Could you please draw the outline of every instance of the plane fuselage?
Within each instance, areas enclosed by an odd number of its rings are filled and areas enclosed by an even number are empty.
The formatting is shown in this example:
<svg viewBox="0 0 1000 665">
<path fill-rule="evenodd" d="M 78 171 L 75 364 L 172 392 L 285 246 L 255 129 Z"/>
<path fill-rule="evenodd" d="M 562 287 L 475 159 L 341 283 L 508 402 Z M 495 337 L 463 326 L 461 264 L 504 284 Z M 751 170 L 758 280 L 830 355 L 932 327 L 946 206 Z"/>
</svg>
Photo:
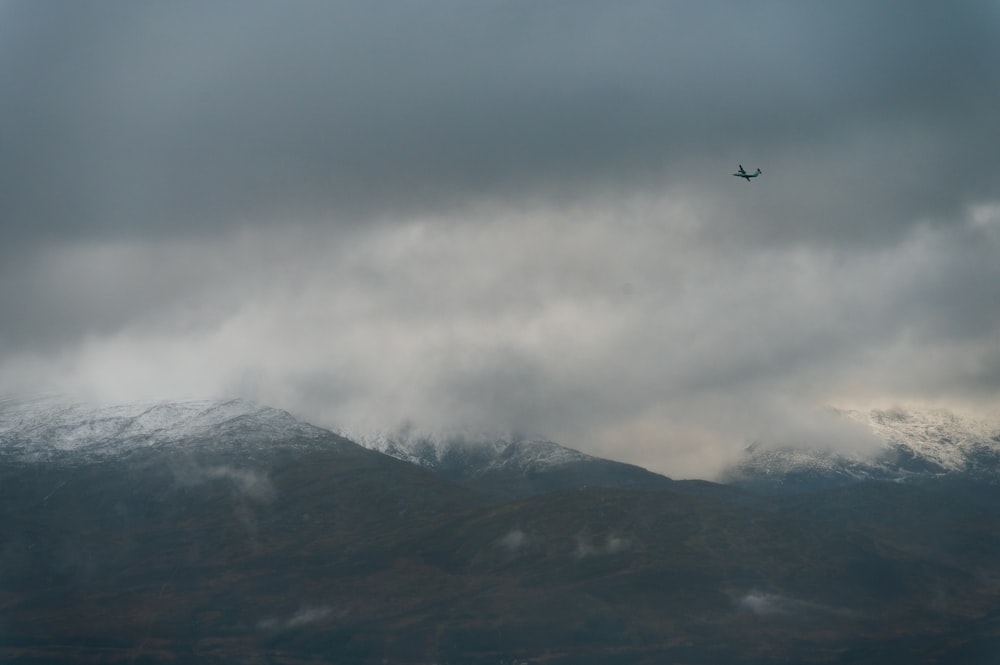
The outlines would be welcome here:
<svg viewBox="0 0 1000 665">
<path fill-rule="evenodd" d="M 731 174 L 734 176 L 743 178 L 749 182 L 753 178 L 758 177 L 762 172 L 759 168 L 753 173 L 748 173 L 744 170 L 741 164 L 738 173 Z"/>
</svg>

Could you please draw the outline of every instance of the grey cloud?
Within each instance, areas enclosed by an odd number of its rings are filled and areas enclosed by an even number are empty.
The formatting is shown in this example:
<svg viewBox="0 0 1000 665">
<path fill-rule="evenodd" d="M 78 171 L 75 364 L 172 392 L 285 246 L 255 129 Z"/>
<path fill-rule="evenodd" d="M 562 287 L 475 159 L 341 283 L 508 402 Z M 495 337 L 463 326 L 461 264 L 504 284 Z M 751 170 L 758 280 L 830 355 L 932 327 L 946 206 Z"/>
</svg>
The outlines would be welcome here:
<svg viewBox="0 0 1000 665">
<path fill-rule="evenodd" d="M 735 7 L 720 3 L 677 4 L 517 3 L 173 3 L 107 2 L 82 5 L 12 3 L 6 18 L 0 81 L 13 93 L 2 112 L 9 127 L 0 164 L 6 234 L 10 240 L 130 235 L 168 237 L 245 220 L 275 222 L 292 215 L 344 222 L 372 213 L 437 208 L 478 197 L 538 194 L 574 197 L 594 187 L 655 187 L 666 181 L 703 183 L 737 159 L 761 161 L 795 186 L 814 187 L 797 175 L 808 168 L 831 191 L 874 180 L 894 186 L 864 192 L 873 201 L 901 195 L 948 209 L 993 187 L 984 172 L 990 152 L 969 149 L 998 142 L 994 123 L 996 71 L 995 7 L 983 2 L 958 6 L 844 3 L 834 7 L 765 2 Z M 779 219 L 761 223 L 793 233 L 810 226 L 809 209 L 773 200 Z M 883 146 L 866 132 L 872 127 L 903 132 Z M 844 142 L 857 145 L 832 164 L 822 156 Z M 866 236 L 876 219 L 851 230 Z"/>
<path fill-rule="evenodd" d="M 189 307 L 202 326 L 221 312 L 218 306 L 200 308 L 197 303 L 206 284 L 219 276 L 212 257 L 195 247 L 175 247 L 130 243 L 91 244 L 40 249 L 7 259 L 0 268 L 0 311 L 17 314 L 6 317 L 0 333 L 0 347 L 32 348 L 43 352 L 84 336 L 116 334 L 124 327 L 152 318 L 162 325 L 185 326 L 177 312 Z M 170 311 L 176 316 L 163 316 Z"/>
</svg>

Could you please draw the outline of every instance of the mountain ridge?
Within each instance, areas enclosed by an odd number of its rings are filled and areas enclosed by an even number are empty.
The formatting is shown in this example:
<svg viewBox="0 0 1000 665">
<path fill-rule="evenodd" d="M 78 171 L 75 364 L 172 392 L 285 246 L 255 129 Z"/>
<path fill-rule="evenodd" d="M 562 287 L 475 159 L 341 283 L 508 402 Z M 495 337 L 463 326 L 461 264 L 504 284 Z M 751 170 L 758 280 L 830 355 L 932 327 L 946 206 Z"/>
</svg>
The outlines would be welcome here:
<svg viewBox="0 0 1000 665">
<path fill-rule="evenodd" d="M 240 399 L 170 401 L 155 400 L 103 405 L 71 400 L 57 396 L 46 395 L 25 398 L 11 397 L 0 400 L 0 454 L 19 461 L 81 461 L 86 459 L 114 457 L 145 448 L 154 448 L 196 442 L 202 446 L 235 445 L 263 450 L 275 442 L 297 441 L 301 444 L 347 440 L 329 431 L 298 420 L 287 412 Z"/>
<path fill-rule="evenodd" d="M 499 498 L 518 498 L 585 485 L 607 487 L 657 489 L 677 489 L 676 481 L 638 466 L 592 456 L 545 439 L 525 437 L 516 434 L 496 435 L 460 432 L 430 433 L 404 428 L 394 432 L 358 438 L 361 445 L 430 470 L 456 483 Z"/>
<path fill-rule="evenodd" d="M 724 473 L 720 480 L 725 483 L 762 491 L 801 492 L 872 481 L 914 482 L 951 477 L 962 477 L 979 482 L 1000 483 L 1000 422 L 961 416 L 944 409 L 912 409 L 894 407 L 890 409 L 844 410 L 835 412 L 842 418 L 865 428 L 878 440 L 878 448 L 862 452 L 842 452 L 832 448 L 816 449 L 807 446 L 771 445 L 759 440 L 746 448 L 742 459 Z"/>
<path fill-rule="evenodd" d="M 887 662 L 987 665 L 1000 649 L 1000 619 L 994 609 L 1000 586 L 1000 513 L 942 486 L 873 482 L 814 493 L 791 501 L 705 484 L 700 493 L 679 491 L 687 486 L 660 476 L 656 487 L 606 487 L 591 483 L 585 472 L 607 468 L 598 461 L 554 467 L 576 484 L 507 499 L 483 490 L 490 474 L 465 487 L 437 472 L 358 445 L 325 430 L 297 429 L 282 412 L 244 403 L 190 403 L 152 409 L 131 405 L 92 419 L 73 409 L 39 428 L 40 404 L 7 427 L 2 461 L 25 459 L 28 463 L 0 463 L 0 629 L 0 661 L 14 663 L 177 663 L 195 658 L 207 662 L 340 663 L 347 665 L 508 665 L 512 663 L 644 665 L 663 663 L 766 665 L 776 662 L 871 665 Z M 27 456 L 15 433 L 20 426 L 51 456 Z M 187 424 L 167 433 L 163 426 L 173 414 Z M 90 432 L 96 435 L 93 451 L 79 439 Z M 125 443 L 113 446 L 106 433 L 117 432 Z"/>
</svg>

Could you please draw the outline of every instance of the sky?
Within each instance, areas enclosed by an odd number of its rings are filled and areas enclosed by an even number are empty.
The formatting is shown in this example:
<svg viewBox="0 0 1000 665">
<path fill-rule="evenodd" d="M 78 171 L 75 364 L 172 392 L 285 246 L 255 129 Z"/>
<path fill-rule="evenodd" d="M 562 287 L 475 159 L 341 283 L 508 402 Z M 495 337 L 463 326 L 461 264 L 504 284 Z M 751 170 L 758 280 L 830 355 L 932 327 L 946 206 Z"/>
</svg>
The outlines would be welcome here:
<svg viewBox="0 0 1000 665">
<path fill-rule="evenodd" d="M 0 1 L 0 394 L 55 392 L 106 401 L 244 396 L 352 436 L 399 427 L 522 433 L 678 477 L 714 477 L 751 440 L 851 449 L 868 444 L 827 410 L 921 404 L 996 415 L 1000 386 L 1000 3 L 993 1 L 694 2 L 560 1 L 266 2 L 251 0 L 41 2 Z M 751 183 L 731 176 L 739 164 L 764 174 Z"/>
</svg>

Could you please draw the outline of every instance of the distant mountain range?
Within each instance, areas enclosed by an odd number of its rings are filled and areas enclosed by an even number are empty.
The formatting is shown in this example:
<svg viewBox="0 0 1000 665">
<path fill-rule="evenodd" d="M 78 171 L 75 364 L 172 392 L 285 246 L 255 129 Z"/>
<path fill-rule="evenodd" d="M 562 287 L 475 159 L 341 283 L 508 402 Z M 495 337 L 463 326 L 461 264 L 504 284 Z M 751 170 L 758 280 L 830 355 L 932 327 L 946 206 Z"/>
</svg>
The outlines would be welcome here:
<svg viewBox="0 0 1000 665">
<path fill-rule="evenodd" d="M 265 453 L 275 446 L 322 446 L 355 443 L 333 432 L 299 421 L 286 412 L 239 399 L 174 402 L 145 402 L 100 406 L 70 402 L 55 396 L 0 399 L 0 456 L 10 459 L 75 463 L 150 449 L 205 451 L 239 449 L 249 455 Z M 881 444 L 878 448 L 848 453 L 835 449 L 815 449 L 807 443 L 781 447 L 760 440 L 747 447 L 741 460 L 723 475 L 724 484 L 767 492 L 813 491 L 866 481 L 915 481 L 954 476 L 989 482 L 1000 479 L 1000 424 L 978 421 L 943 410 L 838 411 L 838 415 L 869 430 Z M 591 456 L 549 441 L 512 435 L 492 436 L 454 432 L 430 433 L 404 428 L 392 432 L 358 438 L 357 444 L 423 468 L 451 481 L 497 498 L 517 498 L 582 486 L 643 489 L 695 489 L 700 484 L 675 481 L 637 466 Z"/>
<path fill-rule="evenodd" d="M 47 399 L 0 401 L 0 663 L 121 663 L 234 662 L 442 665 L 723 663 L 753 665 L 780 662 L 869 665 L 882 662 L 992 664 L 1000 650 L 1000 509 L 942 483 L 858 482 L 804 494 L 775 496 L 708 483 L 683 483 L 541 441 L 507 438 L 481 443 L 462 437 L 385 437 L 367 444 L 394 453 L 386 455 L 275 410 L 239 400 L 139 404 L 95 407 Z M 892 413 L 872 421 L 892 432 L 887 447 L 903 445 L 935 466 L 900 464 L 912 478 L 987 471 L 983 457 L 953 451 L 989 449 L 991 433 L 945 417 Z"/>
</svg>

